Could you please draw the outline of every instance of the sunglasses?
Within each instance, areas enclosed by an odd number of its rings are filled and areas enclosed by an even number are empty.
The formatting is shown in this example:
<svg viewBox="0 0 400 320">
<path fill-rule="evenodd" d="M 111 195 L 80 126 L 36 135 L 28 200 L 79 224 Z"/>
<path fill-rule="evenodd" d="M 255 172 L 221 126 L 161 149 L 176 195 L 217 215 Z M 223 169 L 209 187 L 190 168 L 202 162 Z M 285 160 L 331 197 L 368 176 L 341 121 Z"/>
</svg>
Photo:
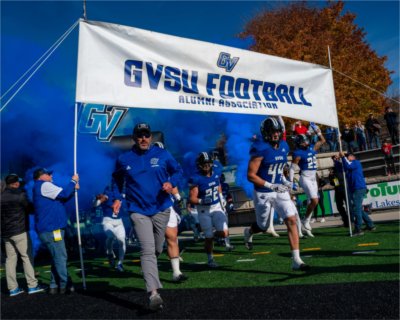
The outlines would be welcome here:
<svg viewBox="0 0 400 320">
<path fill-rule="evenodd" d="M 145 133 L 141 134 L 137 134 L 136 137 L 137 138 L 150 138 L 151 136 L 151 134 L 149 133 Z"/>
</svg>

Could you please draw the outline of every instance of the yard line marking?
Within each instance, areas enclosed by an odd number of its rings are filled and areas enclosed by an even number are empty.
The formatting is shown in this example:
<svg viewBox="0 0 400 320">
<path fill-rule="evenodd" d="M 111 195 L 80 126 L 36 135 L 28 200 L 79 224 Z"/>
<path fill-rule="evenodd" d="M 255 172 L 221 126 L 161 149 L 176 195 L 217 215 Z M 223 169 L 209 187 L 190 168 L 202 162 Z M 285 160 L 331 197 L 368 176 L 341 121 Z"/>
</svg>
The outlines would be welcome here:
<svg viewBox="0 0 400 320">
<path fill-rule="evenodd" d="M 140 259 L 134 259 L 136 260 L 132 260 L 132 262 L 136 263 L 140 262 Z"/>
<path fill-rule="evenodd" d="M 257 260 L 255 259 L 241 259 L 237 260 L 237 262 L 251 262 Z"/>
<path fill-rule="evenodd" d="M 374 250 L 368 250 L 366 251 L 361 251 L 351 253 L 354 255 L 365 254 L 369 254 L 377 252 Z"/>
<path fill-rule="evenodd" d="M 306 256 L 302 255 L 302 258 L 312 258 L 312 255 L 304 255 Z"/>
<path fill-rule="evenodd" d="M 254 252 L 253 255 L 260 255 L 269 254 L 272 252 L 268 251 L 266 252 Z"/>
<path fill-rule="evenodd" d="M 373 246 L 377 246 L 380 244 L 376 242 L 374 243 L 363 243 L 357 245 L 360 247 Z"/>
<path fill-rule="evenodd" d="M 224 256 L 224 254 L 213 254 L 214 257 L 220 257 Z"/>
<path fill-rule="evenodd" d="M 321 248 L 303 248 L 302 251 L 317 251 L 321 250 Z"/>
<path fill-rule="evenodd" d="M 197 264 L 202 265 L 207 263 L 205 262 L 194 262 L 194 264 Z"/>
</svg>

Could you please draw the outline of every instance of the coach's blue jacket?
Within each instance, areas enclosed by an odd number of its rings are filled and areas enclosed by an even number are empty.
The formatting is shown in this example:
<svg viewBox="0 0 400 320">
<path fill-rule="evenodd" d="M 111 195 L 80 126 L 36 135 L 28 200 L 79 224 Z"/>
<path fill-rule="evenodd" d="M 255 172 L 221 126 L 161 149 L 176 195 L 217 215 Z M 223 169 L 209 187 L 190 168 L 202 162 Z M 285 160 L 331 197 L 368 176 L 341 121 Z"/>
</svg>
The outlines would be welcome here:
<svg viewBox="0 0 400 320">
<path fill-rule="evenodd" d="M 168 208 L 173 205 L 170 195 L 162 190 L 163 183 L 170 182 L 174 188 L 182 177 L 182 170 L 180 165 L 167 150 L 158 147 L 152 146 L 146 151 L 142 151 L 134 146 L 131 150 L 123 154 L 118 158 L 115 171 L 113 176 L 119 188 L 120 192 L 125 185 L 126 203 L 128 212 L 133 212 L 151 216 Z M 122 200 L 122 196 L 116 192 L 116 198 Z"/>
</svg>

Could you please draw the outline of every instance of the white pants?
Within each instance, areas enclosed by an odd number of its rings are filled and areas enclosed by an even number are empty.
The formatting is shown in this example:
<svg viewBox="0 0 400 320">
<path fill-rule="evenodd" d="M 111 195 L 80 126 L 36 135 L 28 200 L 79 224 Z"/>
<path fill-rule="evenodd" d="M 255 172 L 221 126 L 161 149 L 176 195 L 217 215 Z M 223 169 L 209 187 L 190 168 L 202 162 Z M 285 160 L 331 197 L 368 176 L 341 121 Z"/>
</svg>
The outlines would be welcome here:
<svg viewBox="0 0 400 320">
<path fill-rule="evenodd" d="M 254 191 L 254 202 L 256 217 L 257 224 L 260 229 L 265 230 L 269 227 L 269 219 L 273 219 L 272 213 L 274 208 L 275 212 L 276 211 L 280 218 L 285 219 L 296 214 L 297 210 L 293 202 L 291 201 L 289 192 L 282 193 L 270 192 L 260 192 Z"/>
<path fill-rule="evenodd" d="M 313 199 L 318 199 L 319 197 L 318 190 L 318 186 L 316 178 L 316 172 L 314 171 L 304 171 L 300 177 L 299 182 L 300 186 L 302 187 L 304 191 L 307 196 L 308 200 Z"/>
<path fill-rule="evenodd" d="M 169 220 L 167 226 L 167 227 L 174 228 L 178 226 L 181 220 L 181 218 L 178 214 L 174 209 L 173 207 L 169 208 L 171 209 Z"/>
<path fill-rule="evenodd" d="M 108 255 L 113 254 L 113 243 L 116 238 L 118 242 L 119 252 L 118 259 L 122 264 L 126 250 L 126 245 L 125 240 L 126 234 L 122 219 L 113 219 L 109 217 L 103 217 L 103 221 L 102 223 L 104 232 L 105 232 L 107 237 L 106 242 L 106 249 Z"/>
<path fill-rule="evenodd" d="M 227 219 L 223 209 L 220 204 L 220 203 L 216 203 L 218 204 L 207 206 L 203 206 L 199 205 L 197 206 L 199 221 L 201 227 L 204 233 L 206 238 L 213 238 L 213 227 L 218 231 L 228 230 Z"/>
</svg>

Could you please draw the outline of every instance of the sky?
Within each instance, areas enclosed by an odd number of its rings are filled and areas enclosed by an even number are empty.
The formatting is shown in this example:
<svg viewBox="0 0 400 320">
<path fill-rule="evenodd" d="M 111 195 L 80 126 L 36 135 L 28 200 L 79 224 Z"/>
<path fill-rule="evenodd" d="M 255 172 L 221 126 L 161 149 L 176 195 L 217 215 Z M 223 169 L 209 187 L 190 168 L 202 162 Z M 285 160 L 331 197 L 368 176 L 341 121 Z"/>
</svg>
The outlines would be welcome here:
<svg viewBox="0 0 400 320">
<path fill-rule="evenodd" d="M 1 113 L 1 177 L 11 172 L 19 173 L 28 184 L 32 183 L 32 172 L 35 167 L 42 166 L 55 170 L 54 179 L 59 185 L 65 184 L 73 172 L 73 134 L 78 28 L 76 28 Z M 236 39 L 235 35 L 241 32 L 248 21 L 263 9 L 270 9 L 289 2 L 255 1 L 198 1 L 161 2 L 147 1 L 87 1 L 87 19 L 116 23 L 173 35 L 246 49 L 251 42 Z M 131 109 L 118 129 L 116 134 L 130 134 L 134 123 L 141 120 L 150 123 L 153 129 L 164 132 L 166 146 L 181 162 L 184 167 L 188 167 L 198 153 L 214 147 L 221 134 L 226 134 L 229 164 L 238 165 L 237 183 L 250 193 L 251 187 L 246 180 L 245 173 L 247 166 L 250 136 L 258 131 L 262 116 L 197 113 L 180 111 Z M 71 26 L 82 16 L 82 1 L 1 1 L 1 95 Z M 399 88 L 399 1 L 347 1 L 344 9 L 357 15 L 355 22 L 366 31 L 366 40 L 380 56 L 389 56 L 385 67 L 396 72 L 392 76 L 393 83 L 388 93 Z M 83 208 L 88 207 L 94 194 L 101 192 L 108 182 L 118 153 L 108 145 L 97 141 L 94 136 L 78 134 L 77 164 L 82 184 L 80 202 Z M 325 2 L 312 2 L 313 5 L 322 6 Z M 9 96 L 1 100 L 2 106 Z"/>
</svg>

